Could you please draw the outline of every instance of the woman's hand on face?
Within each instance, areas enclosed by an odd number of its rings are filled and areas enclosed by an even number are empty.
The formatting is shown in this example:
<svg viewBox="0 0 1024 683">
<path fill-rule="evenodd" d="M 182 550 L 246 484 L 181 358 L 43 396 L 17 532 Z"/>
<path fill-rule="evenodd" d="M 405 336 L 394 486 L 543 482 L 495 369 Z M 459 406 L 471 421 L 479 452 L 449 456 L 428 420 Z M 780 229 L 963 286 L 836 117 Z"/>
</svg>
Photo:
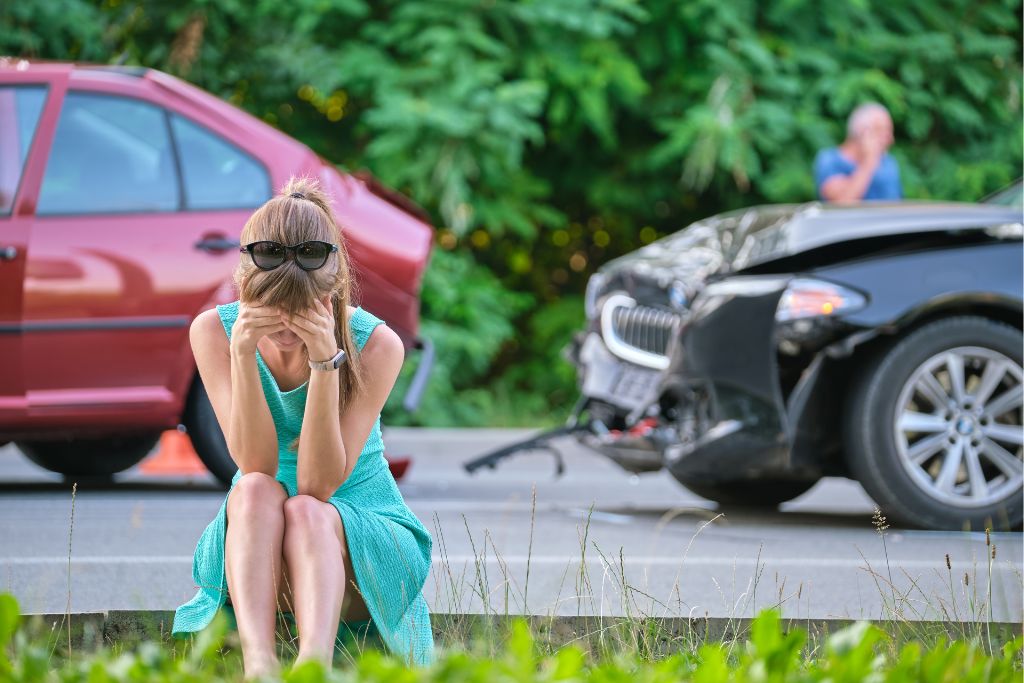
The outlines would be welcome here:
<svg viewBox="0 0 1024 683">
<path fill-rule="evenodd" d="M 286 313 L 280 313 L 280 318 L 286 327 L 300 337 L 305 344 L 309 359 L 316 361 L 329 360 L 335 356 L 338 350 L 335 334 L 336 322 L 328 301 L 317 299 L 312 307 L 301 311 L 289 318 Z"/>
<path fill-rule="evenodd" d="M 232 351 L 247 354 L 255 353 L 257 342 L 261 337 L 288 329 L 283 323 L 278 309 L 273 307 L 257 305 L 248 305 L 240 302 L 238 315 L 233 325 L 230 344 Z"/>
</svg>

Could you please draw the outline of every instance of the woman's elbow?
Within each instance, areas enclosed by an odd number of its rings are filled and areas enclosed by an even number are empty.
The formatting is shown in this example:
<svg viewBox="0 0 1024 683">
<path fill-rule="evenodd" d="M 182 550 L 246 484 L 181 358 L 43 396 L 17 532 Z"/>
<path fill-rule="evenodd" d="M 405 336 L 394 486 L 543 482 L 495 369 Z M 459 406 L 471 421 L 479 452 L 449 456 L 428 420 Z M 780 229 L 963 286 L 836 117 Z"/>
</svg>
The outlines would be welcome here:
<svg viewBox="0 0 1024 683">
<path fill-rule="evenodd" d="M 322 486 L 310 485 L 304 485 L 300 483 L 297 487 L 297 495 L 308 495 L 322 502 L 328 502 L 336 489 L 336 487 L 329 490 Z"/>
<path fill-rule="evenodd" d="M 326 481 L 321 478 L 314 480 L 308 480 L 301 476 L 297 476 L 296 485 L 297 495 L 308 495 L 317 499 L 323 502 L 327 502 L 334 494 L 340 486 L 342 482 Z"/>
<path fill-rule="evenodd" d="M 276 477 L 278 466 L 278 462 L 276 453 L 256 454 L 248 452 L 241 454 L 240 449 L 230 448 L 228 450 L 230 456 L 243 474 L 258 472 L 266 474 L 272 477 Z"/>
</svg>

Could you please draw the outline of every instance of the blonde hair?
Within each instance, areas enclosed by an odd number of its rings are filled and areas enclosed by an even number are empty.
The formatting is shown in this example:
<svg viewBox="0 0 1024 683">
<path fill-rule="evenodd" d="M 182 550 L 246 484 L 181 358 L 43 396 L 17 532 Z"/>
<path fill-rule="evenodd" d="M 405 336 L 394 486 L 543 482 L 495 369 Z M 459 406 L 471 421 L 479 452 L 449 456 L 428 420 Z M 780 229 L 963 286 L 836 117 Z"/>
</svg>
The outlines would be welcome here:
<svg viewBox="0 0 1024 683">
<path fill-rule="evenodd" d="M 248 254 L 243 254 L 232 276 L 242 302 L 276 307 L 290 313 L 313 307 L 315 299 L 329 295 L 336 325 L 335 336 L 338 347 L 346 352 L 346 360 L 340 367 L 339 410 L 343 411 L 352 396 L 361 392 L 365 384 L 363 369 L 348 321 L 347 307 L 357 290 L 341 228 L 335 218 L 330 206 L 330 200 L 314 177 L 291 177 L 280 192 L 256 210 L 248 219 L 241 233 L 241 245 L 261 240 L 273 240 L 290 246 L 308 240 L 319 240 L 339 245 L 339 250 L 331 254 L 323 268 L 306 272 L 290 259 L 274 270 L 264 271 L 256 267 Z M 298 436 L 288 447 L 297 452 L 299 440 Z"/>
</svg>

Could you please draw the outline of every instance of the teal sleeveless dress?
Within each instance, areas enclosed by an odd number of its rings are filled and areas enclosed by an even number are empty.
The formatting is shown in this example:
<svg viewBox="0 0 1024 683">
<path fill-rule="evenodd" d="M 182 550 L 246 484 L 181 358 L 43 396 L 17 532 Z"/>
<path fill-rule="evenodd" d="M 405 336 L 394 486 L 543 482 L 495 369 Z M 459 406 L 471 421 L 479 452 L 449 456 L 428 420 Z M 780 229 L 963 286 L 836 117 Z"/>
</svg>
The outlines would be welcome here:
<svg viewBox="0 0 1024 683">
<path fill-rule="evenodd" d="M 329 499 L 342 518 L 356 581 L 372 619 L 339 623 L 338 637 L 343 639 L 351 631 L 376 632 L 390 651 L 409 664 L 429 665 L 434 659 L 434 644 L 429 612 L 422 590 L 431 567 L 432 536 L 405 503 L 386 461 L 379 414 L 351 474 Z M 227 590 L 224 557 L 227 499 L 242 474 L 237 471 L 219 510 L 200 537 L 194 554 L 192 576 L 198 590 L 193 598 L 176 609 L 171 634 L 178 637 L 204 629 L 222 606 L 234 613 L 230 605 L 225 605 Z M 297 494 L 296 472 L 297 454 L 286 448 L 301 431 L 308 382 L 292 390 L 282 392 L 257 349 L 256 356 L 261 383 L 277 431 L 279 467 L 276 477 L 290 497 Z M 385 322 L 359 306 L 348 318 L 358 348 L 361 352 L 375 326 Z M 216 307 L 229 340 L 238 311 L 238 301 Z"/>
</svg>

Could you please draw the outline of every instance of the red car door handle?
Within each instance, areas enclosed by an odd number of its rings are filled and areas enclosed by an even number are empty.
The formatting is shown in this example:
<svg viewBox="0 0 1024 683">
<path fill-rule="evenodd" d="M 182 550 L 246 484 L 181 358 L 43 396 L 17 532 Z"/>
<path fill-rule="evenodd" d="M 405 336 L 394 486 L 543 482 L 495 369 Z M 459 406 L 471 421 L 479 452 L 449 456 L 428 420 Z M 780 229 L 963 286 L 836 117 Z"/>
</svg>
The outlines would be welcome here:
<svg viewBox="0 0 1024 683">
<path fill-rule="evenodd" d="M 16 246 L 8 245 L 6 246 L 0 247 L 0 260 L 7 260 L 5 261 L 13 260 L 17 257 L 18 251 Z"/>
<path fill-rule="evenodd" d="M 239 241 L 227 239 L 223 237 L 212 237 L 206 237 L 195 243 L 194 247 L 199 250 L 210 252 L 219 252 L 237 249 L 240 245 Z"/>
</svg>

